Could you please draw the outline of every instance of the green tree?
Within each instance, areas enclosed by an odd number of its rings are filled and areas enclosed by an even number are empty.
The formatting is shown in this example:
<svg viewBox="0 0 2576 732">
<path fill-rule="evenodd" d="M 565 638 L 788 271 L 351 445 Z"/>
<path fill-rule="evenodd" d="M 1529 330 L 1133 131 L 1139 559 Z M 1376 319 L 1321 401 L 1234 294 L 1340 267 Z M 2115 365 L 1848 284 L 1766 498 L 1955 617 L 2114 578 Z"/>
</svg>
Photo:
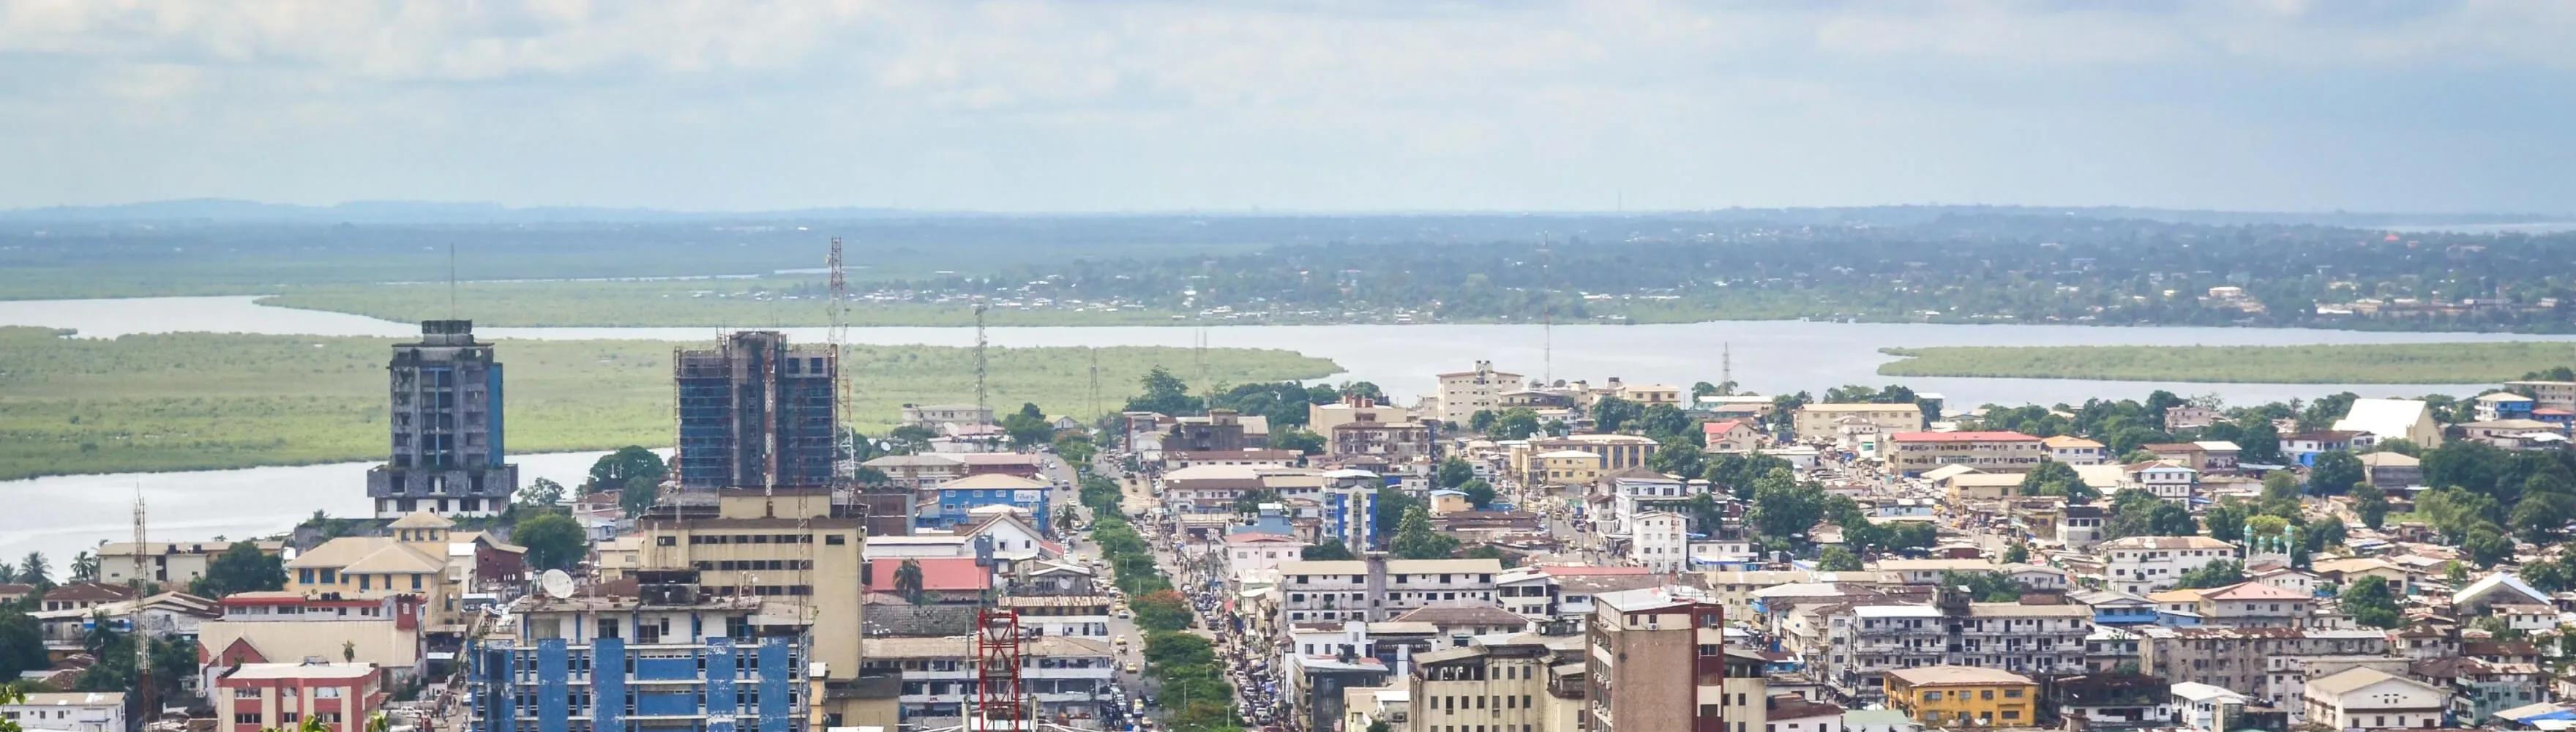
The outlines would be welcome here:
<svg viewBox="0 0 2576 732">
<path fill-rule="evenodd" d="M 90 551 L 84 550 L 76 554 L 70 565 L 71 573 L 70 580 L 75 583 L 96 581 L 99 577 L 99 558 Z"/>
<path fill-rule="evenodd" d="M 1435 474 L 1435 487 L 1443 489 L 1456 488 L 1475 478 L 1472 465 L 1462 458 L 1452 456 L 1442 461 Z"/>
<path fill-rule="evenodd" d="M 1492 506 L 1497 496 L 1495 488 L 1487 482 L 1480 479 L 1470 479 L 1457 489 L 1466 494 L 1466 499 L 1475 510 L 1485 510 Z"/>
<path fill-rule="evenodd" d="M 925 596 L 925 580 L 922 567 L 916 559 L 906 558 L 900 562 L 895 572 L 894 584 L 897 594 L 905 598 L 907 602 L 918 605 Z"/>
<path fill-rule="evenodd" d="M 21 672 L 47 669 L 52 665 L 48 655 L 42 625 L 26 612 L 15 609 L 0 608 L 0 678 L 16 680 Z"/>
<path fill-rule="evenodd" d="M 2404 617 L 2395 596 L 2383 577 L 2365 575 L 2354 579 L 2338 593 L 2337 598 L 2342 609 L 2360 625 L 2388 629 L 2400 628 L 2404 623 Z"/>
<path fill-rule="evenodd" d="M 1499 415 L 1491 410 L 1479 410 L 1470 415 L 1469 425 L 1470 429 L 1479 433 L 1484 433 L 1492 430 L 1499 420 Z"/>
<path fill-rule="evenodd" d="M 1802 541 L 1805 535 L 1823 516 L 1824 508 L 1821 491 L 1812 486 L 1801 485 L 1787 469 L 1774 469 L 1771 473 L 1754 481 L 1752 501 L 1747 514 L 1747 524 L 1761 537 L 1767 540 Z"/>
<path fill-rule="evenodd" d="M 1668 404 L 1658 404 L 1644 407 L 1636 421 L 1636 426 L 1643 435 L 1661 441 L 1667 441 L 1678 438 L 1687 441 L 1704 439 L 1702 433 L 1696 429 L 1696 423 L 1678 407 Z"/>
<path fill-rule="evenodd" d="M 204 575 L 192 583 L 192 594 L 217 598 L 241 592 L 274 591 L 283 589 L 287 576 L 280 557 L 262 551 L 257 542 L 241 541 L 231 544 L 209 562 Z"/>
<path fill-rule="evenodd" d="M 1420 501 L 1395 487 L 1381 487 L 1374 498 L 1372 519 L 1375 534 L 1380 537 L 1392 537 L 1403 524 L 1407 515 L 1412 511 L 1421 507 Z"/>
<path fill-rule="evenodd" d="M 2245 581 L 2242 564 L 2234 560 L 2222 560 L 2209 563 L 2182 573 L 2176 577 L 2177 587 L 2181 589 L 2194 589 L 2213 588 L 2236 584 Z"/>
<path fill-rule="evenodd" d="M 1172 416 L 1196 415 L 1204 412 L 1204 400 L 1189 394 L 1188 384 L 1160 366 L 1155 366 L 1141 379 L 1142 393 L 1130 399 L 1125 406 L 1125 411 L 1146 411 Z"/>
<path fill-rule="evenodd" d="M 2058 461 L 2042 461 L 2030 472 L 2026 474 L 2017 491 L 2022 496 L 2063 496 L 2072 504 L 2088 504 L 2100 497 L 2099 491 L 2085 483 L 2072 467 Z"/>
<path fill-rule="evenodd" d="M 513 541 L 527 548 L 526 559 L 531 567 L 539 570 L 556 569 L 569 570 L 577 566 L 587 555 L 588 539 L 581 525 L 566 515 L 548 512 L 535 515 L 519 521 L 512 534 Z"/>
<path fill-rule="evenodd" d="M 2287 462 L 2280 450 L 2278 433 L 2268 419 L 2256 417 L 2244 421 L 2241 425 L 2241 431 L 2234 441 L 2239 447 L 2239 459 L 2241 463 L 2269 465 L 2279 465 Z"/>
<path fill-rule="evenodd" d="M 1148 631 L 1177 631 L 1190 627 L 1193 616 L 1189 601 L 1176 591 L 1166 589 L 1138 596 L 1131 604 L 1137 624 Z"/>
<path fill-rule="evenodd" d="M 1301 429 L 1276 429 L 1269 439 L 1270 448 L 1295 451 L 1303 455 L 1319 455 L 1324 453 L 1327 447 L 1326 439 L 1317 433 Z"/>
<path fill-rule="evenodd" d="M 2460 546 L 2480 568 L 2491 568 L 2511 557 L 2514 544 L 2491 526 L 2481 526 L 2471 530 Z"/>
<path fill-rule="evenodd" d="M 1508 440 L 1525 439 L 1542 432 L 1543 428 L 1534 410 L 1524 407 L 1518 407 L 1504 411 L 1489 434 L 1496 439 Z"/>
<path fill-rule="evenodd" d="M 1820 571 L 1858 571 L 1864 568 L 1861 560 L 1851 551 L 1840 546 L 1829 546 L 1822 551 L 1817 566 Z"/>
<path fill-rule="evenodd" d="M 1602 397 L 1591 406 L 1590 415 L 1593 419 L 1597 430 L 1604 433 L 1618 432 L 1621 428 L 1642 415 L 1642 408 L 1636 403 L 1617 397 Z"/>
<path fill-rule="evenodd" d="M 2250 508 L 2240 500 L 2230 497 L 2211 507 L 2203 516 L 2203 521 L 2210 536 L 2221 541 L 2236 542 L 2244 539 L 2246 524 L 2251 514 Z"/>
<path fill-rule="evenodd" d="M 2309 484 L 2319 495 L 2340 495 L 2350 492 L 2354 486 L 2366 480 L 2365 469 L 2358 457 L 2345 450 L 2333 450 L 2319 454 L 2315 459 L 2309 474 Z"/>
<path fill-rule="evenodd" d="M 667 478 L 668 466 L 662 458 L 645 447 L 630 445 L 618 449 L 596 460 L 590 469 L 585 487 L 586 491 L 615 490 L 626 486 L 640 477 L 657 485 Z"/>
<path fill-rule="evenodd" d="M 541 508 L 557 506 L 563 502 L 566 492 L 565 486 L 549 479 L 540 477 L 533 480 L 530 485 L 518 491 L 517 502 L 520 506 L 530 508 Z"/>
<path fill-rule="evenodd" d="M 2112 497 L 2113 503 L 2104 531 L 2106 538 L 2120 538 L 2130 536 L 2191 536 L 2199 533 L 2197 524 L 2186 509 L 2139 489 L 2124 489 Z"/>
<path fill-rule="evenodd" d="M 40 552 L 30 552 L 23 557 L 16 574 L 16 582 L 48 588 L 54 584 L 51 578 L 48 559 Z"/>
<path fill-rule="evenodd" d="M 1408 508 L 1404 514 L 1398 531 L 1390 547 L 1391 553 L 1398 559 L 1450 559 L 1458 550 L 1459 540 L 1455 537 L 1434 532 L 1431 526 L 1428 512 L 1418 505 Z"/>
<path fill-rule="evenodd" d="M 1054 450 L 1067 464 L 1081 470 L 1088 470 L 1092 461 L 1099 450 L 1087 434 L 1070 433 L 1056 437 L 1053 441 Z"/>
<path fill-rule="evenodd" d="M 1676 435 L 1663 438 L 1647 460 L 1647 467 L 1657 472 L 1686 478 L 1704 474 L 1706 453 L 1704 448 L 1691 440 Z"/>
<path fill-rule="evenodd" d="M 2015 602 L 2029 589 L 2017 581 L 1999 572 L 1987 571 L 1959 572 L 1943 571 L 1941 577 L 1941 585 L 1966 589 L 1973 600 L 1980 602 Z"/>
<path fill-rule="evenodd" d="M 2262 476 L 2262 489 L 2261 496 L 2264 502 L 2268 504 L 2285 502 L 2294 504 L 2299 501 L 2302 494 L 2296 476 L 2285 470 L 2273 470 Z"/>
<path fill-rule="evenodd" d="M 1002 418 L 1000 427 L 1014 446 L 1025 449 L 1052 443 L 1054 435 L 1053 425 L 1042 416 L 1032 416 L 1025 409 Z"/>
<path fill-rule="evenodd" d="M 896 451 L 908 454 L 924 452 L 929 450 L 933 441 L 938 438 L 939 433 L 931 428 L 921 425 L 908 424 L 896 427 L 888 432 L 888 438 Z"/>
<path fill-rule="evenodd" d="M 1335 561 L 1356 559 L 1356 555 L 1339 539 L 1330 539 L 1322 543 L 1306 547 L 1301 550 L 1300 559 L 1306 561 Z"/>
<path fill-rule="evenodd" d="M 619 491 L 619 500 L 622 512 L 630 517 L 642 514 L 658 500 L 660 485 L 660 481 L 650 476 L 636 475 L 628 478 Z"/>
<path fill-rule="evenodd" d="M 2354 487 L 2351 493 L 2355 511 L 2365 526 L 2374 529 L 2381 528 L 2391 507 L 2384 491 L 2371 483 L 2363 483 Z"/>
</svg>

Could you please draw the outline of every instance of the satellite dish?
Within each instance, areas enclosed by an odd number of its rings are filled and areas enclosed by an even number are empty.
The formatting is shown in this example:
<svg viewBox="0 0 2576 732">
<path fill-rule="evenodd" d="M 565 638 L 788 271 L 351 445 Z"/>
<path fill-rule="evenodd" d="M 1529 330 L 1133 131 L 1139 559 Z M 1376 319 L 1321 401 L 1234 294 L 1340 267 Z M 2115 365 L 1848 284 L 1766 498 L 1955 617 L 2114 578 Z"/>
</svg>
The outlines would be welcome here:
<svg viewBox="0 0 2576 732">
<path fill-rule="evenodd" d="M 540 575 L 540 586 L 547 595 L 556 599 L 565 599 L 571 597 L 574 590 L 574 585 L 571 577 L 561 569 L 548 569 Z"/>
</svg>

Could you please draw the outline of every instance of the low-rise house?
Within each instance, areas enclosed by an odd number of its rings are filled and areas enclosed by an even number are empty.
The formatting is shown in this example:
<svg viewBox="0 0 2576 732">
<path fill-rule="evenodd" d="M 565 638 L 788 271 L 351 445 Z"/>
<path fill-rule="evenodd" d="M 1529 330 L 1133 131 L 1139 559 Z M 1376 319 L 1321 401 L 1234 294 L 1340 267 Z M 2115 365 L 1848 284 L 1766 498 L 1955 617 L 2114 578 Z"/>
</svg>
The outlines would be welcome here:
<svg viewBox="0 0 2576 732">
<path fill-rule="evenodd" d="M 1762 434 L 1750 420 L 1728 419 L 1702 423 L 1705 451 L 1717 454 L 1747 454 L 1761 447 Z"/>
<path fill-rule="evenodd" d="M 2412 575 L 2400 565 L 2375 557 L 2316 558 L 2309 568 L 2323 580 L 2346 588 L 2362 576 L 2376 576 L 2387 582 L 2392 593 L 2400 598 L 2410 594 Z"/>
<path fill-rule="evenodd" d="M 406 681 L 422 670 L 424 658 L 422 597 L 405 595 L 371 599 L 320 599 L 288 591 L 235 593 L 219 600 L 222 616 L 199 623 L 196 635 L 205 678 L 210 681 L 243 664 L 281 662 L 314 657 L 337 658 L 370 664 L 385 671 L 394 682 Z"/>
<path fill-rule="evenodd" d="M 1807 699 L 1795 694 L 1774 694 L 1766 699 L 1765 722 L 1763 732 L 1843 732 L 1844 708 L 1835 704 Z"/>
<path fill-rule="evenodd" d="M 2016 727 L 2033 725 L 2038 719 L 2038 684 L 2025 676 L 1995 669 L 1952 665 L 1936 665 L 1889 670 L 1886 674 L 1885 696 L 1890 707 L 1927 726 L 1987 726 Z"/>
<path fill-rule="evenodd" d="M 2453 717 L 2460 720 L 2484 720 L 2498 712 L 2542 701 L 2547 677 L 2537 665 L 2525 663 L 2493 663 L 2469 657 L 2448 657 L 2414 661 L 2406 668 L 2408 677 L 2448 690 L 2450 707 Z"/>
<path fill-rule="evenodd" d="M 2305 721 L 2340 730 L 2427 728 L 2441 726 L 2449 706 L 2447 691 L 2425 683 L 2372 668 L 2354 668 L 2307 681 L 2305 685 Z"/>
<path fill-rule="evenodd" d="M 19 728 L 49 732 L 126 732 L 126 694 L 122 692 L 71 692 L 63 693 L 37 692 L 26 694 L 24 698 L 14 703 L 0 704 L 0 719 L 16 724 Z"/>
<path fill-rule="evenodd" d="M 2422 478 L 2421 459 L 2391 451 L 2365 453 L 2358 456 L 2364 467 L 2366 481 L 2393 493 L 2406 487 L 2420 485 Z"/>
<path fill-rule="evenodd" d="M 2501 605 L 2532 605 L 2551 606 L 2554 602 L 2545 594 L 2509 572 L 2498 571 L 2481 578 L 2454 592 L 2451 599 L 2452 610 L 2455 616 L 2465 618 L 2487 614 L 2493 607 Z"/>
<path fill-rule="evenodd" d="M 2201 625 L 2215 627 L 2258 628 L 2297 628 L 2306 626 L 2313 611 L 2314 596 L 2254 581 L 2250 581 L 2201 591 L 2196 606 Z"/>
<path fill-rule="evenodd" d="M 2423 400 L 2403 399 L 2361 398 L 2353 401 L 2345 416 L 2332 424 L 2331 430 L 2367 433 L 2379 439 L 2405 439 L 2427 450 L 2443 445 L 2443 430 L 2432 414 L 2429 404 Z"/>
<path fill-rule="evenodd" d="M 2170 691 L 2177 714 L 2176 723 L 2200 732 L 2230 732 L 2240 728 L 2226 724 L 2233 714 L 2247 705 L 2249 700 L 2244 695 L 2222 687 L 2193 682 L 2172 683 Z"/>
<path fill-rule="evenodd" d="M 44 612 L 71 610 L 84 610 L 104 604 L 129 600 L 135 598 L 135 591 L 129 588 L 97 582 L 77 582 L 57 586 L 43 594 L 39 611 Z"/>
<path fill-rule="evenodd" d="M 103 583 L 120 586 L 129 585 L 135 580 L 138 566 L 144 573 L 143 579 L 184 589 L 191 581 L 203 577 L 213 559 L 228 550 L 232 543 L 220 541 L 152 542 L 140 545 L 129 542 L 112 542 L 99 546 L 96 551 L 97 570 Z M 284 542 L 273 540 L 250 541 L 265 555 L 276 556 L 284 549 Z"/>
<path fill-rule="evenodd" d="M 2084 729 L 2117 729 L 2159 726 L 2170 722 L 2177 715 L 2170 687 L 2163 679 L 2143 674 L 2108 672 L 2053 678 L 2047 686 L 2045 703 L 2055 711 L 2056 718 L 2081 724 Z"/>
<path fill-rule="evenodd" d="M 2374 439 L 2369 433 L 2349 430 L 2323 430 L 2284 435 L 2279 438 L 2280 449 L 2285 458 L 2298 465 L 2312 465 L 2316 456 L 2329 451 L 2351 451 L 2374 444 Z"/>
<path fill-rule="evenodd" d="M 1273 569 L 1286 562 L 1299 560 L 1308 543 L 1290 536 L 1259 533 L 1241 533 L 1227 536 L 1225 540 L 1225 554 L 1229 576 L 1239 577 L 1251 572 Z"/>
<path fill-rule="evenodd" d="M 966 473 L 965 463 L 957 459 L 937 455 L 914 454 L 910 455 L 885 455 L 865 461 L 861 465 L 885 474 L 890 485 L 916 491 L 934 488 L 942 483 L 964 477 Z"/>
<path fill-rule="evenodd" d="M 2060 435 L 2043 438 L 2042 442 L 2051 460 L 2070 465 L 2093 465 L 2102 463 L 2108 459 L 2105 445 L 2097 441 L 2070 435 Z"/>
<path fill-rule="evenodd" d="M 1793 413 L 1793 431 L 1797 441 L 1805 443 L 1834 442 L 1839 436 L 1840 420 L 1859 418 L 1883 433 L 1911 432 L 1925 429 L 1924 414 L 1917 404 L 1836 403 L 1805 404 Z"/>
<path fill-rule="evenodd" d="M 2499 391 L 2474 398 L 2475 419 L 2479 421 L 2491 421 L 2511 419 L 2529 419 L 2538 403 L 2530 397 L 2508 391 Z"/>
</svg>

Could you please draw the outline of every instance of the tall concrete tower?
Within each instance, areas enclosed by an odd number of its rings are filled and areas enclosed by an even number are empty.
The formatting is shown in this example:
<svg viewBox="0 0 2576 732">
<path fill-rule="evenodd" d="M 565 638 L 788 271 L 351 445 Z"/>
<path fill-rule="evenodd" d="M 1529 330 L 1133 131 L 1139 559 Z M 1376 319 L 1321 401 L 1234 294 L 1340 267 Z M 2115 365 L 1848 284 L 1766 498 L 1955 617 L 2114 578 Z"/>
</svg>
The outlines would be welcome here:
<svg viewBox="0 0 2576 732">
<path fill-rule="evenodd" d="M 772 330 L 735 332 L 713 349 L 675 351 L 674 364 L 678 420 L 677 478 L 682 488 L 700 489 L 828 486 L 831 482 L 835 440 L 837 355 L 825 345 L 791 346 L 783 334 Z"/>
<path fill-rule="evenodd" d="M 475 341 L 470 320 L 430 320 L 421 322 L 421 341 L 395 345 L 389 366 L 391 459 L 369 471 L 367 489 L 377 518 L 393 518 L 417 511 L 464 516 L 494 515 L 507 506 L 518 484 L 517 466 L 504 462 L 503 370 L 490 343 Z"/>
</svg>

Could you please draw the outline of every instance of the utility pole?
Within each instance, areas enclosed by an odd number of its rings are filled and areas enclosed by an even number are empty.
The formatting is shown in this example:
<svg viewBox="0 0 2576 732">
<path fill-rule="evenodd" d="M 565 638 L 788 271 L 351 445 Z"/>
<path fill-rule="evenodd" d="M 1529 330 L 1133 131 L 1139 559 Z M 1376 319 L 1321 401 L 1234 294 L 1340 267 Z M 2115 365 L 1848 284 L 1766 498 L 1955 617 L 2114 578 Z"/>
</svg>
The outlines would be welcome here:
<svg viewBox="0 0 2576 732">
<path fill-rule="evenodd" d="M 979 297 L 974 305 L 975 331 L 974 361 L 975 377 L 974 396 L 979 412 L 989 414 L 990 409 L 987 390 L 988 368 L 986 320 L 987 305 Z"/>
<path fill-rule="evenodd" d="M 1731 342 L 1722 342 L 1721 373 L 1721 380 L 1719 384 L 1721 395 L 1731 395 L 1733 391 L 1733 383 L 1731 363 Z"/>
</svg>

